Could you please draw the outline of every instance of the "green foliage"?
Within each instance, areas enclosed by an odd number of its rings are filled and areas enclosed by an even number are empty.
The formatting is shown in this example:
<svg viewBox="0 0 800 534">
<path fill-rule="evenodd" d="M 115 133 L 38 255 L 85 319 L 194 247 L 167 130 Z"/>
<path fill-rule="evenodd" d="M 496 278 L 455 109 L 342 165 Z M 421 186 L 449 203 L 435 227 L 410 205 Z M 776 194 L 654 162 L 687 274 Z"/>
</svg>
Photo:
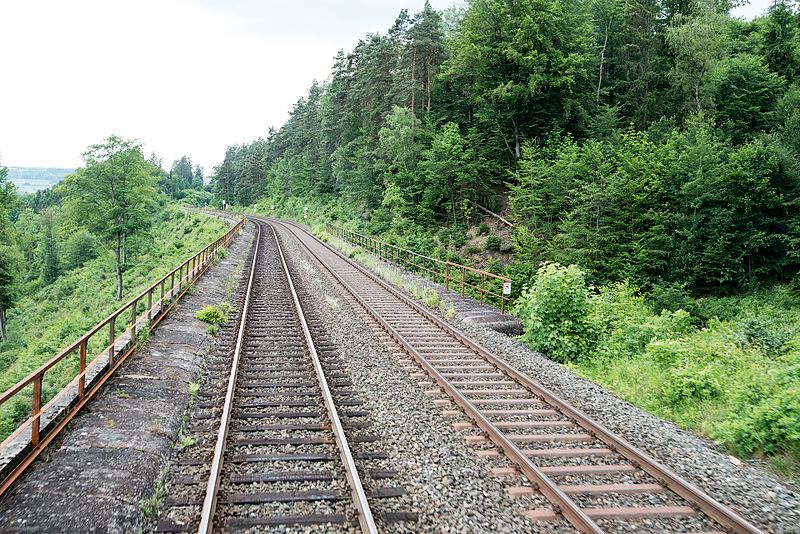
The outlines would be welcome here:
<svg viewBox="0 0 800 534">
<path fill-rule="evenodd" d="M 123 267 L 127 253 L 127 242 L 152 222 L 152 212 L 155 208 L 155 179 L 153 166 L 145 160 L 139 143 L 112 135 L 102 143 L 90 146 L 84 154 L 85 167 L 64 179 L 65 209 L 72 219 L 106 242 L 116 253 L 115 267 L 117 278 L 117 300 L 121 299 L 123 291 Z"/>
<path fill-rule="evenodd" d="M 688 313 L 682 310 L 654 313 L 646 300 L 627 284 L 604 287 L 588 298 L 591 302 L 589 321 L 599 333 L 596 349 L 588 358 L 578 359 L 575 370 L 604 384 L 624 398 L 656 414 L 708 435 L 739 455 L 764 454 L 795 466 L 799 460 L 797 406 L 800 393 L 797 388 L 800 307 L 787 290 L 778 288 L 753 296 L 704 299 L 695 303 L 711 314 L 721 313 L 724 319 L 711 317 L 701 329 Z"/>
<path fill-rule="evenodd" d="M 489 235 L 486 240 L 485 246 L 486 250 L 499 251 L 502 243 L 500 238 L 495 235 Z"/>
<path fill-rule="evenodd" d="M 768 69 L 760 57 L 748 54 L 742 54 L 722 61 L 716 71 L 714 96 L 717 121 L 724 130 L 736 142 L 743 142 L 761 132 L 769 131 L 775 125 L 777 101 L 783 90 L 784 82 L 778 75 Z"/>
<path fill-rule="evenodd" d="M 112 275 L 114 258 L 107 250 L 80 266 L 63 273 L 49 286 L 42 286 L 38 280 L 29 283 L 8 309 L 9 336 L 0 346 L 0 390 L 5 390 L 48 360 L 117 308 L 120 304 L 112 298 L 115 281 Z M 126 272 L 125 299 L 133 296 L 184 260 L 188 255 L 223 234 L 226 225 L 214 217 L 187 214 L 179 209 L 170 206 L 152 215 L 159 222 L 151 229 L 152 241 L 137 248 Z M 17 423 L 28 416 L 31 408 L 31 393 L 25 392 L 0 408 L 0 435 L 6 436 Z M 45 375 L 43 391 L 47 400 L 75 376 L 78 365 L 77 356 L 55 367 Z M 97 356 L 105 346 L 101 335 L 89 346 L 89 360 Z M 21 263 L 20 253 L 13 248 L 0 245 L 0 277 L 3 251 L 8 250 Z M 185 240 L 191 245 L 179 248 L 174 245 Z M 118 330 L 125 328 L 125 320 L 117 323 Z M 7 287 L 0 283 L 0 289 Z"/>
<path fill-rule="evenodd" d="M 737 454 L 747 456 L 757 452 L 768 455 L 787 454 L 792 456 L 796 459 L 800 459 L 800 382 L 800 367 L 796 364 L 777 375 L 768 392 L 754 404 L 740 401 L 736 415 L 729 416 L 718 430 L 717 437 L 721 442 L 727 445 Z"/>
<path fill-rule="evenodd" d="M 42 280 L 45 285 L 52 283 L 59 276 L 59 254 L 55 232 L 55 213 L 51 210 L 44 211 L 40 218 L 40 222 L 42 235 L 41 240 L 41 264 L 42 268 L 41 272 Z"/>
<path fill-rule="evenodd" d="M 436 309 L 440 305 L 440 301 L 438 293 L 434 290 L 426 290 L 424 293 L 423 300 L 426 305 L 430 308 Z"/>
<path fill-rule="evenodd" d="M 570 362 L 589 357 L 595 349 L 597 338 L 589 317 L 590 307 L 589 292 L 583 271 L 574 265 L 567 267 L 551 263 L 541 267 L 532 286 L 526 287 L 511 312 L 523 322 L 525 332 L 521 338 L 535 349 L 543 352 L 559 362 Z"/>
<path fill-rule="evenodd" d="M 97 257 L 98 255 L 96 240 L 92 234 L 85 229 L 81 229 L 70 236 L 67 240 L 64 246 L 64 261 L 66 269 L 72 269 L 83 266 L 87 262 Z"/>
<path fill-rule="evenodd" d="M 224 312 L 219 307 L 212 305 L 206 305 L 196 313 L 195 317 L 201 321 L 205 322 L 212 325 L 218 325 L 227 322 L 228 319 Z"/>
<path fill-rule="evenodd" d="M 715 398 L 720 395 L 722 387 L 718 378 L 720 372 L 712 366 L 695 365 L 670 367 L 668 380 L 662 387 L 661 393 L 667 405 L 672 408 L 681 408 L 687 403 L 707 400 Z"/>
<path fill-rule="evenodd" d="M 583 265 L 593 280 L 603 283 L 628 279 L 643 287 L 678 284 L 694 289 L 740 288 L 758 281 L 773 279 L 797 268 L 793 243 L 798 239 L 792 222 L 799 217 L 794 199 L 800 200 L 800 189 L 793 177 L 793 165 L 779 145 L 758 138 L 737 147 L 715 139 L 707 125 L 695 122 L 692 130 L 673 134 L 658 144 L 645 134 L 630 132 L 611 141 L 591 141 L 580 145 L 569 139 L 553 141 L 540 148 L 527 148 L 521 161 L 519 185 L 512 187 L 511 204 L 522 223 L 514 232 L 518 258 L 533 262 L 538 258 Z"/>
</svg>

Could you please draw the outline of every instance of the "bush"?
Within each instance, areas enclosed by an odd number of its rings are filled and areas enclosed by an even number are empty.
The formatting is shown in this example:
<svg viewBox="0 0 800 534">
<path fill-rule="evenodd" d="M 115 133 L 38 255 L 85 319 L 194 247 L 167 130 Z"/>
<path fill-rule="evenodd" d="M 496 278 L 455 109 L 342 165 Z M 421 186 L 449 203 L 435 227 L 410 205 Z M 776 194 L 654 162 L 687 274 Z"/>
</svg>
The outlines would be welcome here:
<svg viewBox="0 0 800 534">
<path fill-rule="evenodd" d="M 598 352 L 608 358 L 632 357 L 641 353 L 651 341 L 680 335 L 691 330 L 691 322 L 689 314 L 681 309 L 675 312 L 664 311 L 659 315 L 654 315 L 652 310 L 638 290 L 626 282 L 601 287 L 599 294 L 592 299 L 591 321 L 600 336 Z"/>
<path fill-rule="evenodd" d="M 718 376 L 721 370 L 712 364 L 704 366 L 689 365 L 672 368 L 669 373 L 669 380 L 662 386 L 662 394 L 667 404 L 674 408 L 678 408 L 691 401 L 699 401 L 708 400 L 716 397 L 721 393 L 722 389 Z"/>
<path fill-rule="evenodd" d="M 513 308 L 514 315 L 522 321 L 525 329 L 522 339 L 534 348 L 547 354 L 555 360 L 564 363 L 586 358 L 596 349 L 596 333 L 589 320 L 590 306 L 589 290 L 586 285 L 584 272 L 574 265 L 567 267 L 554 263 L 548 263 L 539 269 L 532 287 L 525 287 Z"/>
<path fill-rule="evenodd" d="M 798 386 L 799 375 L 792 383 L 785 384 L 785 389 L 779 389 L 756 405 L 744 407 L 742 412 L 735 412 L 718 428 L 715 437 L 737 454 L 750 455 L 757 451 L 770 455 L 787 453 L 800 458 L 800 386 Z"/>
<path fill-rule="evenodd" d="M 85 230 L 79 230 L 70 237 L 67 241 L 64 248 L 64 258 L 67 269 L 71 269 L 82 266 L 87 262 L 97 257 L 97 252 L 95 244 L 95 240 L 91 233 Z"/>
<path fill-rule="evenodd" d="M 502 243 L 501 239 L 495 235 L 489 235 L 486 240 L 485 246 L 486 250 L 490 250 L 499 251 L 501 247 Z"/>
<path fill-rule="evenodd" d="M 466 233 L 458 228 L 454 228 L 451 233 L 451 237 L 453 245 L 457 248 L 463 247 L 466 243 L 468 237 Z"/>
<path fill-rule="evenodd" d="M 218 325 L 227 322 L 228 318 L 219 307 L 212 305 L 207 305 L 195 314 L 195 318 L 212 325 Z"/>
<path fill-rule="evenodd" d="M 487 223 L 482 221 L 478 227 L 478 235 L 485 235 L 489 233 L 489 227 Z"/>
</svg>

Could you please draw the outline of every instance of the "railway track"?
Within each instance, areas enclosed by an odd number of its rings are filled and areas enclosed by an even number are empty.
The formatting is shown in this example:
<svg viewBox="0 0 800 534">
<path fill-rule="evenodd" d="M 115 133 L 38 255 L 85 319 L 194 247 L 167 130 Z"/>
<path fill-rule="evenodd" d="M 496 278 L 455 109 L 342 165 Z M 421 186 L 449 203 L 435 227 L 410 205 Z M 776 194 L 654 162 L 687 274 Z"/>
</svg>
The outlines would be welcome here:
<svg viewBox="0 0 800 534">
<path fill-rule="evenodd" d="M 551 506 L 531 508 L 526 514 L 534 522 L 566 521 L 578 531 L 587 533 L 636 531 L 645 521 L 649 531 L 706 533 L 719 532 L 760 533 L 756 527 L 605 427 L 468 338 L 408 297 L 293 223 L 271 221 L 294 237 L 393 340 L 404 349 L 435 386 L 429 393 L 443 397 L 441 404 L 456 403 L 468 419 L 454 426 L 465 432 L 466 441 L 477 449 L 478 454 L 494 462 L 494 474 L 512 479 L 511 493 L 522 497 L 541 493 Z M 451 409 L 447 415 L 457 415 Z"/>
<path fill-rule="evenodd" d="M 382 503 L 405 492 L 381 481 L 393 475 L 384 469 L 370 469 L 371 462 L 385 460 L 389 455 L 379 449 L 379 436 L 367 432 L 369 411 L 363 410 L 334 345 L 328 343 L 323 325 L 313 317 L 306 317 L 301 302 L 302 288 L 296 288 L 276 234 L 268 222 L 256 221 L 258 230 L 245 290 L 239 298 L 241 309 L 237 328 L 229 328 L 229 349 L 218 355 L 210 370 L 205 390 L 201 392 L 196 426 L 190 430 L 198 439 L 181 457 L 170 476 L 175 492 L 166 501 L 168 508 L 157 528 L 161 531 L 211 531 L 319 529 L 328 532 L 378 532 L 377 524 L 413 520 L 415 514 L 382 511 L 379 517 L 373 516 L 370 500 L 380 499 Z M 370 485 L 365 491 L 364 476 Z"/>
</svg>

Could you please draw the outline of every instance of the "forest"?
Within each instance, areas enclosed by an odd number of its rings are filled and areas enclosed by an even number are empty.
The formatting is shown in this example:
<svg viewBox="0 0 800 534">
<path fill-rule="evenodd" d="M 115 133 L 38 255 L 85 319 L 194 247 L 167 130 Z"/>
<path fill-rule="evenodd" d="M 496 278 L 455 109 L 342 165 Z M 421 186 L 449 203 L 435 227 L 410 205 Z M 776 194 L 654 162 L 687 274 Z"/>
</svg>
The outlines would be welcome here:
<svg viewBox="0 0 800 534">
<path fill-rule="evenodd" d="M 429 255 L 480 265 L 513 278 L 515 313 L 525 323 L 524 341 L 636 404 L 712 438 L 742 457 L 765 456 L 781 474 L 797 473 L 800 462 L 800 44 L 800 13 L 792 1 L 776 0 L 764 15 L 748 22 L 730 17 L 733 3 L 722 0 L 473 0 L 437 13 L 429 4 L 416 15 L 403 10 L 386 32 L 368 34 L 350 51 L 339 51 L 327 80 L 314 83 L 295 104 L 286 123 L 248 144 L 230 146 L 211 178 L 215 202 L 297 218 L 308 205 L 313 222 L 333 221 Z M 514 224 L 512 232 L 484 216 L 484 208 L 501 213 Z"/>
</svg>

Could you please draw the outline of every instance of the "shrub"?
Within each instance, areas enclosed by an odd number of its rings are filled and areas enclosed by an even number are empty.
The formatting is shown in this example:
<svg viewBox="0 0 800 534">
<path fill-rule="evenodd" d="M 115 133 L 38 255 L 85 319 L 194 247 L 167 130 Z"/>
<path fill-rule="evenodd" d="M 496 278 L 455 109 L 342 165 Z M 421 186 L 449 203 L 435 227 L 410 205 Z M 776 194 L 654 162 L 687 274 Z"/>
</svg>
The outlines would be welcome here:
<svg viewBox="0 0 800 534">
<path fill-rule="evenodd" d="M 428 307 L 433 308 L 437 308 L 439 305 L 439 297 L 438 293 L 434 290 L 425 290 L 423 294 L 425 303 Z"/>
<path fill-rule="evenodd" d="M 502 243 L 501 239 L 495 235 L 489 235 L 486 240 L 485 246 L 486 250 L 490 250 L 499 251 L 501 247 Z"/>
<path fill-rule="evenodd" d="M 737 454 L 750 455 L 757 451 L 770 455 L 786 452 L 800 458 L 800 388 L 795 381 L 794 385 L 787 385 L 786 389 L 779 390 L 756 405 L 747 407 L 742 413 L 736 411 L 718 428 L 715 437 Z"/>
<path fill-rule="evenodd" d="M 67 241 L 64 248 L 64 258 L 67 269 L 71 269 L 82 266 L 87 262 L 97 257 L 97 252 L 95 244 L 95 240 L 91 233 L 85 230 L 79 230 L 70 237 Z"/>
<path fill-rule="evenodd" d="M 489 233 L 489 227 L 487 223 L 482 221 L 478 227 L 478 235 L 485 235 Z"/>
<path fill-rule="evenodd" d="M 678 364 L 687 357 L 687 351 L 684 343 L 678 340 L 670 339 L 664 339 L 662 340 L 653 340 L 645 347 L 645 355 L 652 361 L 665 368 L 669 368 Z"/>
<path fill-rule="evenodd" d="M 467 238 L 467 234 L 463 232 L 457 232 L 453 237 L 453 243 L 456 248 L 460 248 L 464 246 L 466 244 Z"/>
<path fill-rule="evenodd" d="M 595 350 L 596 340 L 595 331 L 589 320 L 590 305 L 589 290 L 586 285 L 584 272 L 578 267 L 573 265 L 566 267 L 556 263 L 550 263 L 542 266 L 538 271 L 533 286 L 525 288 L 513 307 L 513 314 L 522 321 L 525 329 L 522 339 L 534 348 L 547 354 L 556 361 L 569 362 L 588 357 Z"/>
<path fill-rule="evenodd" d="M 472 245 L 471 245 L 467 247 L 466 252 L 468 254 L 478 254 L 482 251 L 479 247 Z"/>
<path fill-rule="evenodd" d="M 212 305 L 207 305 L 196 313 L 195 317 L 200 320 L 209 324 L 215 325 L 224 323 L 229 319 L 219 307 Z"/>
<path fill-rule="evenodd" d="M 714 364 L 704 366 L 688 365 L 672 368 L 669 373 L 669 379 L 662 387 L 662 394 L 667 404 L 674 408 L 678 408 L 690 401 L 701 401 L 715 398 L 721 393 L 722 389 L 718 376 L 721 370 Z"/>
</svg>

